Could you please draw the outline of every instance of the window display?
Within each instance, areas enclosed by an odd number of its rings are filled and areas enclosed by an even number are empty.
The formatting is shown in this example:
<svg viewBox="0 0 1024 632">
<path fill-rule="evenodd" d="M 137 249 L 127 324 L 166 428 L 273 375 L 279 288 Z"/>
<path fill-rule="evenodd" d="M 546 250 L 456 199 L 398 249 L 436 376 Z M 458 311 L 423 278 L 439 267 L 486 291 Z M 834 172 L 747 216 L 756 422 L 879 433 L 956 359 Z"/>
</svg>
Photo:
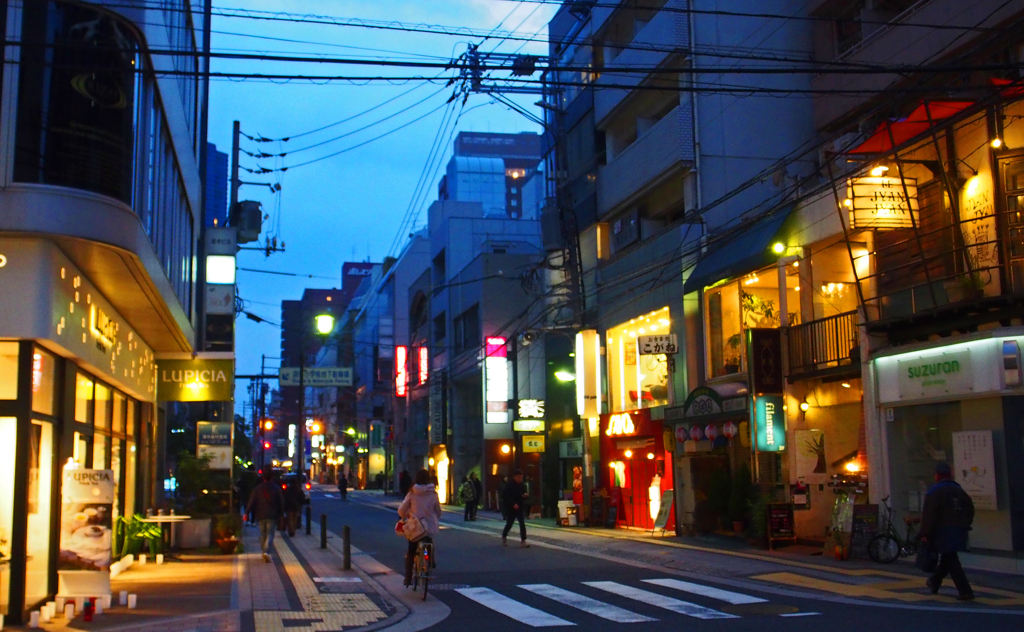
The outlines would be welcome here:
<svg viewBox="0 0 1024 632">
<path fill-rule="evenodd" d="M 671 328 L 671 319 L 669 307 L 665 307 L 634 319 L 608 330 L 606 339 L 609 368 L 609 386 L 612 411 L 619 411 L 668 405 L 669 376 L 668 371 L 668 356 L 664 354 L 642 354 L 637 343 L 638 336 L 670 334 Z"/>
</svg>

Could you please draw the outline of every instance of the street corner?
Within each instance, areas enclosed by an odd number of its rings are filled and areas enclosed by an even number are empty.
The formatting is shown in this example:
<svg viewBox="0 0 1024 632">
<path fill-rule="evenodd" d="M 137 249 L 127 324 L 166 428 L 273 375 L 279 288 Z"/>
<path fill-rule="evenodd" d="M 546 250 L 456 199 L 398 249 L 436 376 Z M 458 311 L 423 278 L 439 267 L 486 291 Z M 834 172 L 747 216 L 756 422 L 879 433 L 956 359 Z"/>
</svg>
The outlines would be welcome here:
<svg viewBox="0 0 1024 632">
<path fill-rule="evenodd" d="M 972 607 L 971 604 L 985 608 L 1018 609 L 1024 615 L 1024 591 L 1015 591 L 992 587 L 976 583 L 972 584 L 975 596 L 973 602 L 961 602 L 956 599 L 956 589 L 948 579 L 937 594 L 932 594 L 925 582 L 926 576 L 914 576 L 884 571 L 863 570 L 838 573 L 833 572 L 801 569 L 752 575 L 748 578 L 777 587 L 810 591 L 839 598 L 862 598 L 879 601 L 921 605 Z"/>
</svg>

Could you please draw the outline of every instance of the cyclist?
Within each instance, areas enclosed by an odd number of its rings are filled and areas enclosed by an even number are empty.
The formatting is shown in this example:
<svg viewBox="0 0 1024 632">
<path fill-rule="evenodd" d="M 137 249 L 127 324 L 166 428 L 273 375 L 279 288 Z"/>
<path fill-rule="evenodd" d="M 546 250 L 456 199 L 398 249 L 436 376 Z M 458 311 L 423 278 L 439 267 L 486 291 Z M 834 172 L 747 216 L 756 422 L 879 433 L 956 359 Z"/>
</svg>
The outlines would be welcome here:
<svg viewBox="0 0 1024 632">
<path fill-rule="evenodd" d="M 429 471 L 422 469 L 415 474 L 415 483 L 398 509 L 398 514 L 405 522 L 404 532 L 409 541 L 405 562 L 405 586 L 411 586 L 414 561 L 419 543 L 424 542 L 433 542 L 433 537 L 437 535 L 442 511 L 435 485 L 431 483 Z"/>
</svg>

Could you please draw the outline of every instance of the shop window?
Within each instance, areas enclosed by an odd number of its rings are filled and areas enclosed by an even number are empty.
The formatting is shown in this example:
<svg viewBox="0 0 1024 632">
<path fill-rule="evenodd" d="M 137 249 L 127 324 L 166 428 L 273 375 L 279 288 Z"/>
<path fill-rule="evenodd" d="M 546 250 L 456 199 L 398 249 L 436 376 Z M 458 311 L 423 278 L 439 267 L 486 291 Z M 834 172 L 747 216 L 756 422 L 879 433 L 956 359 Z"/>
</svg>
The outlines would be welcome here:
<svg viewBox="0 0 1024 632">
<path fill-rule="evenodd" d="M 30 604 L 45 600 L 50 593 L 49 588 L 51 540 L 51 520 L 53 477 L 53 428 L 51 423 L 33 420 L 30 427 L 29 472 L 27 500 L 27 549 L 25 587 L 25 603 Z"/>
<path fill-rule="evenodd" d="M 124 485 L 125 490 L 124 501 L 124 515 L 129 518 L 135 514 L 136 484 L 136 470 L 138 465 L 137 454 L 137 448 L 135 442 L 130 440 L 126 442 L 125 458 L 126 457 Z"/>
<path fill-rule="evenodd" d="M 77 431 L 74 434 L 74 439 L 72 461 L 79 467 L 84 468 L 88 466 L 88 437 Z"/>
<path fill-rule="evenodd" d="M 114 501 L 112 509 L 112 518 L 115 524 L 120 514 L 121 504 L 120 500 L 121 480 L 122 450 L 123 441 L 114 437 L 110 442 L 110 467 L 113 471 L 114 481 Z"/>
<path fill-rule="evenodd" d="M 664 354 L 647 355 L 639 353 L 637 337 L 647 335 L 668 335 L 671 331 L 671 319 L 669 307 L 665 307 L 631 320 L 608 330 L 606 334 L 606 343 L 609 371 L 610 406 L 613 412 L 668 405 L 668 357 Z"/>
<path fill-rule="evenodd" d="M 95 387 L 95 409 L 94 420 L 95 428 L 102 430 L 109 430 L 111 426 L 111 411 L 112 413 L 111 389 L 101 384 L 97 383 Z"/>
<path fill-rule="evenodd" d="M 54 356 L 36 347 L 33 354 L 32 385 L 33 394 L 32 401 L 32 407 L 34 412 L 46 415 L 55 415 L 55 371 L 56 365 Z"/>
<path fill-rule="evenodd" d="M 92 419 L 92 404 L 94 387 L 94 383 L 90 378 L 83 374 L 79 373 L 76 380 L 76 391 L 75 420 L 79 422 L 89 424 Z"/>
<path fill-rule="evenodd" d="M 127 410 L 126 415 L 126 436 L 130 439 L 135 436 L 137 419 L 136 418 L 137 403 L 132 399 L 128 397 L 126 405 Z"/>
<path fill-rule="evenodd" d="M 110 441 L 109 437 L 96 433 L 93 437 L 93 450 L 92 469 L 108 469 L 108 449 Z"/>
<path fill-rule="evenodd" d="M 0 400 L 13 400 L 17 398 L 19 342 L 0 342 Z"/>
<path fill-rule="evenodd" d="M 953 433 L 962 430 L 961 406 L 959 402 L 898 407 L 894 409 L 895 416 L 889 432 L 892 506 L 897 512 L 897 518 L 920 513 L 927 490 L 934 482 L 934 466 L 940 462 L 953 462 Z"/>
<path fill-rule="evenodd" d="M 857 310 L 858 298 L 855 278 L 850 262 L 850 257 L 845 243 L 839 243 L 814 253 L 811 258 L 811 269 L 812 279 L 811 296 L 813 316 L 810 320 L 817 320 Z M 858 250 L 855 245 L 853 249 L 856 256 Z"/>
<path fill-rule="evenodd" d="M 15 453 L 17 426 L 17 420 L 13 417 L 0 417 L 0 490 L 13 490 L 15 475 Z M 11 559 L 12 531 L 14 510 L 12 493 L 2 493 L 0 497 L 0 560 L 7 561 Z M 8 614 L 9 579 L 10 575 L 6 566 L 0 566 L 0 614 L 4 615 Z"/>
<path fill-rule="evenodd" d="M 112 429 L 114 433 L 125 434 L 125 414 L 126 410 L 125 401 L 125 396 L 115 391 L 113 401 Z"/>
</svg>

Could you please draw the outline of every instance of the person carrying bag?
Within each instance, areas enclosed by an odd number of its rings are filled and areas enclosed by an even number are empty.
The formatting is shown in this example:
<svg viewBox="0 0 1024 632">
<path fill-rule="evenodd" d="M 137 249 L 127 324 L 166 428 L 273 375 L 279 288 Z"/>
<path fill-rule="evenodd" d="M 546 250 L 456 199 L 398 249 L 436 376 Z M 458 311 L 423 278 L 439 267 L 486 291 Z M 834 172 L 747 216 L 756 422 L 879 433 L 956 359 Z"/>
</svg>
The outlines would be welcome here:
<svg viewBox="0 0 1024 632">
<path fill-rule="evenodd" d="M 408 547 L 405 559 L 405 585 L 410 587 L 415 556 L 420 542 L 433 542 L 433 538 L 439 531 L 439 524 L 442 512 L 438 495 L 435 486 L 430 483 L 430 476 L 427 470 L 423 469 L 415 475 L 415 483 L 398 509 L 402 533 L 408 540 Z M 398 533 L 399 526 L 395 525 Z"/>
</svg>

